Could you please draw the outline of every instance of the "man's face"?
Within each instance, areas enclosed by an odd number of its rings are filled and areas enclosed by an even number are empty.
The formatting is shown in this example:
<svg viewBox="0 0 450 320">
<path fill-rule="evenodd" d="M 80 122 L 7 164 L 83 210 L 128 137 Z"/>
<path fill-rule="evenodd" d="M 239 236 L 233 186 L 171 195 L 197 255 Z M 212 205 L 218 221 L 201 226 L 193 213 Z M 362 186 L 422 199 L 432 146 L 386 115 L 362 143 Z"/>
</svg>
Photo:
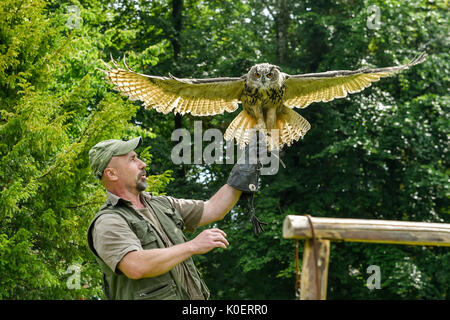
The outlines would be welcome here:
<svg viewBox="0 0 450 320">
<path fill-rule="evenodd" d="M 132 151 L 125 155 L 113 157 L 105 170 L 113 169 L 116 181 L 120 184 L 120 186 L 130 191 L 136 191 L 140 192 L 145 190 L 148 186 L 145 168 L 146 168 L 146 164 L 138 158 L 136 151 Z"/>
</svg>

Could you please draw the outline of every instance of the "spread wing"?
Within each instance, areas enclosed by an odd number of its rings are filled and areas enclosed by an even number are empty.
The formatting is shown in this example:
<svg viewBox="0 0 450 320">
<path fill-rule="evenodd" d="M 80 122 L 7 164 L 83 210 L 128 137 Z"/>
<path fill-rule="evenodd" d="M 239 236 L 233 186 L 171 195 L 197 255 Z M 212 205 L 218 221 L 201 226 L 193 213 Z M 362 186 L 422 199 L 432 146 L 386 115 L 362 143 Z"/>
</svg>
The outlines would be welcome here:
<svg viewBox="0 0 450 320">
<path fill-rule="evenodd" d="M 389 76 L 397 72 L 408 68 L 424 61 L 426 57 L 426 53 L 422 53 L 419 57 L 404 65 L 393 67 L 370 69 L 361 69 L 353 71 L 344 70 L 319 73 L 296 75 L 287 75 L 286 85 L 286 89 L 284 97 L 284 105 L 292 108 L 296 107 L 303 108 L 314 102 L 327 102 L 337 98 L 341 98 L 346 97 L 348 93 L 354 93 L 359 92 L 370 86 L 372 82 L 378 81 L 380 78 Z"/>
<path fill-rule="evenodd" d="M 144 107 L 149 108 L 154 108 L 159 112 L 166 113 L 171 112 L 183 114 L 188 113 L 197 116 L 205 116 L 219 114 L 225 111 L 232 112 L 237 109 L 244 86 L 245 77 L 197 79 L 179 79 L 172 76 L 168 77 L 151 76 L 137 73 L 129 69 L 124 60 L 124 64 L 127 70 L 123 69 L 112 59 L 115 69 L 105 63 L 107 70 L 103 70 L 106 74 L 108 81 L 114 85 L 116 90 L 127 96 L 132 100 L 140 100 L 144 102 Z"/>
</svg>

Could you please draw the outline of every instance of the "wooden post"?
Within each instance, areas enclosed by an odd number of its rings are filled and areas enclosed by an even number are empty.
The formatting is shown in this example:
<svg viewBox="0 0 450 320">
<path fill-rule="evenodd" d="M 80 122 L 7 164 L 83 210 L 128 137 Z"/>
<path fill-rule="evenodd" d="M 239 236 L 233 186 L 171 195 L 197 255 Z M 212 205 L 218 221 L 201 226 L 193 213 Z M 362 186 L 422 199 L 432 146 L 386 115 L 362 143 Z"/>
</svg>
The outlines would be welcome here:
<svg viewBox="0 0 450 320">
<path fill-rule="evenodd" d="M 301 276 L 300 299 L 303 300 L 326 300 L 327 288 L 328 270 L 330 250 L 330 240 L 312 239 L 307 239 L 305 242 L 303 259 Z M 316 262 L 314 246 L 314 241 L 316 241 L 318 257 L 317 256 L 318 268 L 316 268 Z M 320 298 L 319 295 L 319 288 L 320 290 Z"/>
</svg>

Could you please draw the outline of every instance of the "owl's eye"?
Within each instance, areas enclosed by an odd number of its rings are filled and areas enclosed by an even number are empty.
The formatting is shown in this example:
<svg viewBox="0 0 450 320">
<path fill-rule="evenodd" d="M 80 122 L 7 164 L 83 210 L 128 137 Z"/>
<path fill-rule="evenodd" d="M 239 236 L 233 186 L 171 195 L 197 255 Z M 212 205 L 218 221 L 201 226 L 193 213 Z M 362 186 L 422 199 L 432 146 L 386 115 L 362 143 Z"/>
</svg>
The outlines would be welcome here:
<svg viewBox="0 0 450 320">
<path fill-rule="evenodd" d="M 268 73 L 266 77 L 270 79 L 271 77 L 272 79 L 273 74 L 272 73 Z"/>
<path fill-rule="evenodd" d="M 257 73 L 255 74 L 256 78 L 260 78 L 261 76 L 261 74 L 259 73 Z"/>
</svg>

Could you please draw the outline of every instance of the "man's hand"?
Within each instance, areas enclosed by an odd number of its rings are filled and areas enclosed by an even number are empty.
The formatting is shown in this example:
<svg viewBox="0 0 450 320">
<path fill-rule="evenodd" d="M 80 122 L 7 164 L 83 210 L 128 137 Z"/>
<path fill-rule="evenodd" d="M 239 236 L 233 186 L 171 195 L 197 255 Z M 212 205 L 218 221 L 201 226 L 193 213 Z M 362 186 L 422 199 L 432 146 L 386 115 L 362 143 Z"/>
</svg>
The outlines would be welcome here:
<svg viewBox="0 0 450 320">
<path fill-rule="evenodd" d="M 161 248 L 133 251 L 127 253 L 117 266 L 120 271 L 125 274 L 128 278 L 135 279 L 154 277 L 165 273 L 169 271 L 177 265 L 195 254 L 204 254 L 217 247 L 226 248 L 229 244 L 225 237 L 227 236 L 221 229 L 214 228 L 202 231 L 197 237 L 190 241 L 180 244 L 165 248 Z"/>
<path fill-rule="evenodd" d="M 227 240 L 226 241 L 226 236 L 225 232 L 217 228 L 208 229 L 203 231 L 196 237 L 192 240 L 188 242 L 193 254 L 203 254 L 208 252 L 214 248 L 219 247 L 226 249 L 229 244 Z"/>
</svg>

